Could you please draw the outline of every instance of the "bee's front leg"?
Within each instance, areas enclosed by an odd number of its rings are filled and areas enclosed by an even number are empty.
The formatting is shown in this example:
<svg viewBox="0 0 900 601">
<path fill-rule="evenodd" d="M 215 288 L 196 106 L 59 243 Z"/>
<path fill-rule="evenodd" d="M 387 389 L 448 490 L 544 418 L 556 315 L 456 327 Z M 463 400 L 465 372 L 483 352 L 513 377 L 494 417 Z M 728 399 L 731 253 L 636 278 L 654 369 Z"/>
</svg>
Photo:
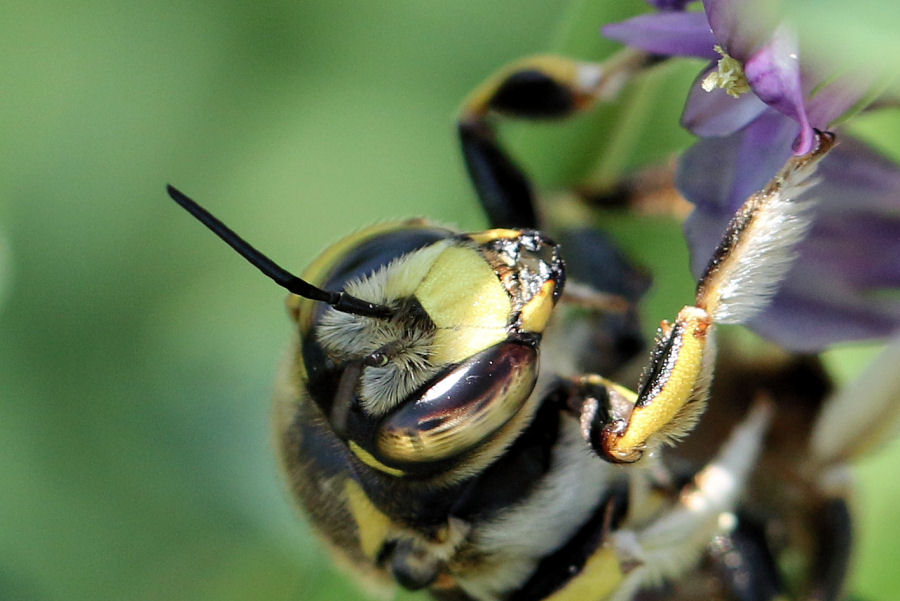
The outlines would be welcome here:
<svg viewBox="0 0 900 601">
<path fill-rule="evenodd" d="M 753 317 L 767 304 L 791 265 L 794 247 L 804 236 L 811 222 L 808 199 L 797 199 L 812 184 L 811 177 L 817 164 L 834 144 L 833 134 L 819 134 L 818 147 L 808 155 L 792 158 L 765 188 L 748 199 L 733 217 L 698 284 L 695 303 L 683 308 L 672 323 L 663 321 L 630 407 L 619 398 L 630 398 L 619 390 L 606 400 L 597 399 L 597 411 L 591 412 L 590 395 L 585 396 L 585 405 L 578 410 L 586 438 L 598 454 L 611 462 L 630 463 L 639 460 L 646 451 L 666 442 L 674 442 L 691 430 L 704 409 L 712 377 L 715 354 L 714 328 L 716 324 L 741 324 Z M 606 391 L 617 390 L 604 381 Z"/>
</svg>

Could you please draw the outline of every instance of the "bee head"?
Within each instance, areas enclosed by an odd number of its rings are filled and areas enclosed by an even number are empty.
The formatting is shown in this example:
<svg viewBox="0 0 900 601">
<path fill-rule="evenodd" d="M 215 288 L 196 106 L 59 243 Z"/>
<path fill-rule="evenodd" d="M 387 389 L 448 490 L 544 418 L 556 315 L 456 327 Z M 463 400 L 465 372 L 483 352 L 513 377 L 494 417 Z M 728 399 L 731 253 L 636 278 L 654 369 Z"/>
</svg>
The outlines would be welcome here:
<svg viewBox="0 0 900 601">
<path fill-rule="evenodd" d="M 309 394 L 325 413 L 333 429 L 367 465 L 390 473 L 428 473 L 457 460 L 476 449 L 506 425 L 527 402 L 538 376 L 539 341 L 564 284 L 564 269 L 556 244 L 531 230 L 493 230 L 461 235 L 416 221 L 382 225 L 355 235 L 326 252 L 331 268 L 313 263 L 313 277 L 324 277 L 324 287 L 341 288 L 353 296 L 389 308 L 389 317 L 378 319 L 352 314 L 297 298 L 289 301 L 298 320 L 301 339 L 300 368 Z"/>
<path fill-rule="evenodd" d="M 418 219 L 377 225 L 352 235 L 326 250 L 299 278 L 280 267 L 184 194 L 169 186 L 170 196 L 272 280 L 291 292 L 287 303 L 300 337 L 296 369 L 308 396 L 320 409 L 336 434 L 364 464 L 391 475 L 435 473 L 481 447 L 507 425 L 526 404 L 537 381 L 539 343 L 565 281 L 564 265 L 556 244 L 535 230 L 496 229 L 463 235 Z"/>
</svg>

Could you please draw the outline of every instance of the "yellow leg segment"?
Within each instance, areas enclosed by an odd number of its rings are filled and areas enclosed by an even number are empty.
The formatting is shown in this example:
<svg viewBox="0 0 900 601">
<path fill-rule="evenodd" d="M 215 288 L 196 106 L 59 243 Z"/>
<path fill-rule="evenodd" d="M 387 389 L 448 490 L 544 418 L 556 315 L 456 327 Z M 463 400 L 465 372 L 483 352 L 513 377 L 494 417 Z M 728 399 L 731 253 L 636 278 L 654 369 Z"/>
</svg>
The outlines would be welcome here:
<svg viewBox="0 0 900 601">
<path fill-rule="evenodd" d="M 631 77 L 649 64 L 649 55 L 628 49 L 602 63 L 578 62 L 561 56 L 545 55 L 529 57 L 508 65 L 486 80 L 463 102 L 458 119 L 458 131 L 468 172 L 492 226 L 496 228 L 514 227 L 540 229 L 535 195 L 529 180 L 497 141 L 494 126 L 495 116 L 533 120 L 562 119 L 590 108 L 596 101 L 614 97 Z"/>
<path fill-rule="evenodd" d="M 464 101 L 460 114 L 460 121 L 480 120 L 491 111 L 529 118 L 542 118 L 563 117 L 573 112 L 590 108 L 596 100 L 613 98 L 633 74 L 645 67 L 650 57 L 645 53 L 633 50 L 625 50 L 601 63 L 577 61 L 559 55 L 537 55 L 521 59 L 505 66 L 479 85 Z"/>
<path fill-rule="evenodd" d="M 807 155 L 791 158 L 766 187 L 746 200 L 730 222 L 699 283 L 695 305 L 682 308 L 673 324 L 663 323 L 647 368 L 641 380 L 637 400 L 629 416 L 611 410 L 600 437 L 600 454 L 610 461 L 624 463 L 638 461 L 645 451 L 663 442 L 673 442 L 691 431 L 705 407 L 715 356 L 713 337 L 713 323 L 744 324 L 766 306 L 792 263 L 794 247 L 803 239 L 811 221 L 810 212 L 812 201 L 801 196 L 814 182 L 811 178 L 817 164 L 835 144 L 833 134 L 818 133 L 818 146 Z"/>
<path fill-rule="evenodd" d="M 602 450 L 607 459 L 616 462 L 633 462 L 639 460 L 651 438 L 664 441 L 679 438 L 691 429 L 702 411 L 711 374 L 711 363 L 706 354 L 712 322 L 705 310 L 695 307 L 685 307 L 679 313 L 674 324 L 664 323 L 654 349 L 650 367 L 644 376 L 632 413 L 627 420 L 615 419 L 603 427 Z"/>
</svg>

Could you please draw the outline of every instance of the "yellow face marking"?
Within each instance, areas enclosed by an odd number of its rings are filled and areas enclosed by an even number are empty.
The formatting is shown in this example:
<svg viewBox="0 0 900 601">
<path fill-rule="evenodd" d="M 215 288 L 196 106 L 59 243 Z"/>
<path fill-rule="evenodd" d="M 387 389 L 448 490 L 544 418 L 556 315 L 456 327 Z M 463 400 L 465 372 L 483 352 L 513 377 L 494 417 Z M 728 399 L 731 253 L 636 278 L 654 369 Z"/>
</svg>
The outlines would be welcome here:
<svg viewBox="0 0 900 601">
<path fill-rule="evenodd" d="M 406 475 L 403 471 L 399 469 L 387 466 L 379 461 L 367 451 L 351 440 L 348 445 L 351 451 L 365 464 L 377 470 L 395 477 L 400 477 Z"/>
<path fill-rule="evenodd" d="M 484 329 L 471 327 L 438 330 L 435 334 L 431 358 L 435 365 L 442 365 L 458 363 L 477 353 L 506 339 L 508 335 L 505 327 Z"/>
<path fill-rule="evenodd" d="M 450 246 L 434 262 L 430 270 L 416 290 L 415 295 L 438 329 L 435 338 L 432 361 L 436 364 L 456 363 L 506 338 L 506 329 L 509 322 L 512 306 L 510 298 L 491 267 L 477 251 L 468 247 Z"/>
<path fill-rule="evenodd" d="M 552 280 L 548 280 L 543 285 L 540 291 L 522 307 L 521 315 L 522 329 L 525 331 L 539 333 L 544 330 L 554 308 L 553 295 L 557 284 Z"/>
<path fill-rule="evenodd" d="M 623 574 L 614 550 L 606 547 L 602 547 L 588 559 L 581 572 L 570 580 L 566 585 L 545 599 L 545 601 L 582 601 L 592 599 L 602 600 L 611 595 L 623 580 Z"/>
<path fill-rule="evenodd" d="M 481 246 L 496 240 L 505 239 L 518 239 L 522 234 L 521 230 L 499 228 L 468 234 L 467 236 L 477 244 Z"/>
<path fill-rule="evenodd" d="M 666 427 L 691 398 L 693 390 L 703 375 L 703 354 L 706 347 L 706 333 L 709 327 L 709 319 L 705 311 L 687 306 L 679 314 L 675 324 L 683 327 L 680 347 L 677 352 L 677 357 L 664 385 L 657 395 L 641 405 L 635 407 L 625 432 L 615 443 L 613 453 L 624 458 L 629 457 L 641 449 L 649 438 Z"/>
<path fill-rule="evenodd" d="M 442 328 L 465 326 L 490 327 L 505 327 L 508 322 L 511 306 L 510 299 L 493 270 L 476 250 L 466 247 L 453 246 L 448 248 L 437 258 L 426 276 L 416 291 L 416 296 L 437 327 Z"/>
<path fill-rule="evenodd" d="M 357 482 L 351 479 L 347 479 L 344 484 L 344 491 L 347 501 L 347 505 L 357 526 L 360 548 L 365 555 L 374 560 L 377 556 L 387 537 L 390 530 L 390 519 L 373 505 Z"/>
</svg>

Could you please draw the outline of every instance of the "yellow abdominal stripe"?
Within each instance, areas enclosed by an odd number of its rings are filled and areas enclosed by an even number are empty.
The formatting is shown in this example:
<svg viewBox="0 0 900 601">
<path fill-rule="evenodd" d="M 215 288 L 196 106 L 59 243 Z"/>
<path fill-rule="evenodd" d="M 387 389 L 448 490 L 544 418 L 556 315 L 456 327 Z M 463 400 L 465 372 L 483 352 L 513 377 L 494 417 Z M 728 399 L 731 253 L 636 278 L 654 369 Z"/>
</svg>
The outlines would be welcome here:
<svg viewBox="0 0 900 601">
<path fill-rule="evenodd" d="M 365 556 L 374 559 L 377 555 L 387 537 L 391 526 L 390 519 L 373 505 L 357 482 L 351 479 L 346 479 L 344 485 L 344 491 L 347 501 L 347 505 L 357 526 L 360 547 Z"/>
<path fill-rule="evenodd" d="M 588 560 L 579 574 L 575 576 L 563 587 L 545 599 L 545 601 L 581 601 L 593 599 L 602 600 L 610 596 L 620 584 L 623 578 L 623 574 L 618 559 L 614 550 L 608 547 L 600 547 Z"/>
<path fill-rule="evenodd" d="M 477 250 L 462 246 L 449 246 L 437 258 L 416 290 L 415 295 L 438 329 L 435 336 L 432 360 L 437 365 L 457 363 L 480 351 L 504 340 L 507 336 L 506 329 L 512 309 L 511 300 L 491 267 Z"/>
</svg>

